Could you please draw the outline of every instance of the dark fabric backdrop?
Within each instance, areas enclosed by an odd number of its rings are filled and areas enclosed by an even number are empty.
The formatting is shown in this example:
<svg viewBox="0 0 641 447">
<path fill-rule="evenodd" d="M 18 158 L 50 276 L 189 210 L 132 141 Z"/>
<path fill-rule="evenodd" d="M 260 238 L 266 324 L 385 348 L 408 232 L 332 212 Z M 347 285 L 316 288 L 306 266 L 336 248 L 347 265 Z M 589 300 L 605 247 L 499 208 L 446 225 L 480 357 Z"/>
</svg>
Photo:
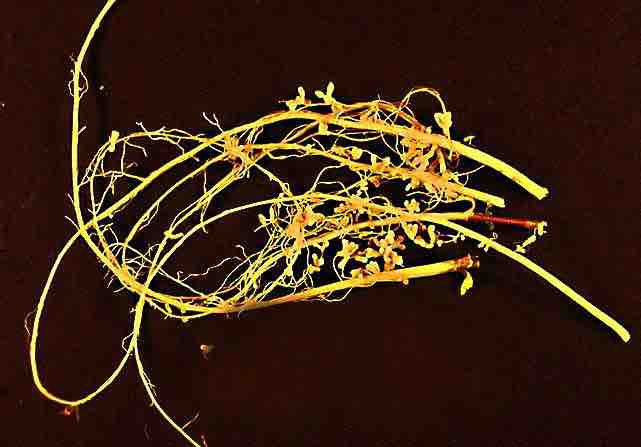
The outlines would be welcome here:
<svg viewBox="0 0 641 447">
<path fill-rule="evenodd" d="M 454 113 L 454 126 L 459 135 L 475 134 L 477 145 L 520 168 L 550 189 L 550 197 L 539 202 L 503 179 L 488 184 L 509 202 L 505 214 L 547 219 L 551 230 L 529 254 L 627 326 L 633 337 L 628 345 L 534 275 L 499 255 L 482 253 L 482 266 L 469 297 L 457 296 L 458 277 L 418 280 L 403 288 L 391 285 L 356 291 L 342 304 L 293 304 L 227 318 L 211 318 L 185 325 L 148 314 L 143 327 L 146 361 L 164 407 L 181 423 L 200 413 L 189 432 L 206 436 L 209 446 L 638 446 L 641 418 L 641 308 L 639 300 L 640 95 L 638 2 L 422 2 L 123 1 L 111 13 L 91 50 L 86 70 L 93 87 L 83 100 L 81 152 L 86 156 L 114 130 L 131 131 L 140 120 L 150 127 L 207 128 L 200 112 L 215 112 L 226 129 L 278 108 L 277 100 L 294 98 L 298 84 L 310 92 L 334 80 L 337 97 L 353 101 L 377 96 L 398 101 L 415 84 L 437 87 Z M 56 253 L 73 230 L 63 215 L 71 215 L 69 152 L 71 101 L 67 91 L 71 62 L 102 2 L 70 0 L 63 2 L 3 1 L 0 47 L 0 124 L 2 164 L 1 293 L 0 444 L 10 446 L 184 445 L 151 407 L 131 363 L 111 389 L 81 409 L 79 422 L 59 415 L 60 407 L 40 397 L 31 383 L 23 318 L 32 310 Z M 106 291 L 99 266 L 80 243 L 65 260 L 54 285 L 43 322 L 40 359 L 44 382 L 54 391 L 72 398 L 102 382 L 121 356 L 120 340 L 129 332 L 132 299 Z M 230 224 L 203 240 L 201 244 L 243 241 L 243 234 Z M 434 105 L 427 98 L 416 100 L 424 121 L 429 121 Z M 200 357 L 201 342 L 217 346 L 208 361 Z"/>
</svg>

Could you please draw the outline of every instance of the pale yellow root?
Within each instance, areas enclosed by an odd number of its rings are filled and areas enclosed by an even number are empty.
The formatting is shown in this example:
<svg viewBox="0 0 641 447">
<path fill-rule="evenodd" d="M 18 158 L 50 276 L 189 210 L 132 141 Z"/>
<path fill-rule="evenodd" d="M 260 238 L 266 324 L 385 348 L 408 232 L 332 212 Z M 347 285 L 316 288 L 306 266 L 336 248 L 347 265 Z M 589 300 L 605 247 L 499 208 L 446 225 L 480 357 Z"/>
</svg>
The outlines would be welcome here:
<svg viewBox="0 0 641 447">
<path fill-rule="evenodd" d="M 285 303 L 297 302 L 306 300 L 338 291 L 358 287 L 370 287 L 378 283 L 390 282 L 405 283 L 411 279 L 434 276 L 442 274 L 464 270 L 468 268 L 476 267 L 477 263 L 469 256 L 465 258 L 439 262 L 389 271 L 384 271 L 360 278 L 354 278 L 337 282 L 306 290 L 302 292 L 288 295 L 266 301 L 256 301 L 243 306 L 243 310 L 252 310 Z"/>
<path fill-rule="evenodd" d="M 630 341 L 630 334 L 621 324 L 595 306 L 555 276 L 524 256 L 508 248 L 501 244 L 474 231 L 453 222 L 435 217 L 430 217 L 428 220 L 436 224 L 441 225 L 461 233 L 486 245 L 500 253 L 512 259 L 532 271 L 567 296 L 592 315 L 611 329 L 625 342 Z"/>
<path fill-rule="evenodd" d="M 129 341 L 126 353 L 112 374 L 100 385 L 93 392 L 89 393 L 83 397 L 75 399 L 69 399 L 57 396 L 48 390 L 42 382 L 39 373 L 37 363 L 37 344 L 39 333 L 40 324 L 47 296 L 53 279 L 57 271 L 62 260 L 79 236 L 77 232 L 65 245 L 58 255 L 52 267 L 38 302 L 35 314 L 31 335 L 29 352 L 30 356 L 30 363 L 33 380 L 36 387 L 44 396 L 53 401 L 61 404 L 75 407 L 83 404 L 91 400 L 103 391 L 115 380 L 122 370 L 131 354 L 136 343 L 135 337 L 131 337 Z"/>
</svg>

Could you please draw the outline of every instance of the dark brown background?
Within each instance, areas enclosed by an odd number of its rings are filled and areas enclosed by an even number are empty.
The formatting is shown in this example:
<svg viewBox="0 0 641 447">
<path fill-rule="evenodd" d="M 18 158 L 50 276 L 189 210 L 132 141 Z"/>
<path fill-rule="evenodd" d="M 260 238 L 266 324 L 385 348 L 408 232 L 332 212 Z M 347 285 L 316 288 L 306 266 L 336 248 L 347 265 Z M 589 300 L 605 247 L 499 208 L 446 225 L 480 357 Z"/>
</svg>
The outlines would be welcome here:
<svg viewBox="0 0 641 447">
<path fill-rule="evenodd" d="M 275 101 L 293 97 L 298 84 L 312 91 L 333 79 L 339 99 L 360 100 L 378 95 L 395 101 L 414 85 L 430 85 L 441 91 L 454 114 L 454 127 L 462 134 L 477 134 L 477 144 L 525 171 L 552 191 L 541 203 L 504 181 L 492 182 L 493 191 L 507 198 L 509 214 L 548 219 L 551 231 L 529 254 L 627 326 L 633 338 L 627 345 L 553 289 L 511 261 L 492 254 L 485 255 L 470 296 L 458 297 L 455 277 L 416 281 L 407 287 L 387 286 L 355 292 L 342 304 L 293 304 L 231 318 L 214 318 L 185 325 L 149 315 L 144 326 L 146 361 L 164 407 L 181 422 L 201 411 L 190 433 L 206 435 L 209 446 L 638 446 L 641 418 L 639 263 L 639 99 L 639 9 L 634 2 L 532 2 L 520 7 L 473 2 L 278 2 L 274 1 L 164 2 L 124 1 L 113 10 L 92 50 L 87 71 L 94 88 L 84 99 L 82 151 L 87 154 L 115 128 L 126 133 L 138 120 L 153 128 L 165 125 L 198 130 L 206 126 L 200 112 L 216 112 L 226 129 L 280 107 Z M 102 3 L 94 1 L 36 2 L 4 2 L 0 51 L 0 133 L 2 137 L 2 254 L 0 405 L 0 445 L 17 446 L 183 445 L 182 441 L 150 407 L 132 364 L 107 392 L 81 409 L 80 423 L 56 414 L 61 409 L 40 397 L 30 381 L 22 319 L 33 307 L 55 255 L 72 231 L 63 215 L 70 215 L 69 135 L 71 100 L 66 89 L 72 57 Z M 105 291 L 98 266 L 80 244 L 66 260 L 53 288 L 43 324 L 40 359 L 45 382 L 55 391 L 72 398 L 102 382 L 120 357 L 120 340 L 129 332 L 131 301 Z M 214 343 L 217 349 L 208 362 L 199 356 L 199 343 Z M 427 121 L 433 104 L 425 98 L 417 102 Z M 229 224 L 220 234 L 242 238 Z"/>
</svg>

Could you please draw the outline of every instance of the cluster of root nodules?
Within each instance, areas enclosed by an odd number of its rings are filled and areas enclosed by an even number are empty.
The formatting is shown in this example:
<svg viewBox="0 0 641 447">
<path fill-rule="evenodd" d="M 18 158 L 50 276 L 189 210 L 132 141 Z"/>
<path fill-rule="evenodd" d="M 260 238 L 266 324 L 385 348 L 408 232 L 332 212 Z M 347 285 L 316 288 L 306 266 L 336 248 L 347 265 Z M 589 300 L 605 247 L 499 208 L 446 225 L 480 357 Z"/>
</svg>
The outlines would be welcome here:
<svg viewBox="0 0 641 447">
<path fill-rule="evenodd" d="M 365 287 L 384 281 L 406 283 L 412 278 L 456 271 L 465 273 L 461 294 L 472 284 L 468 270 L 479 265 L 470 255 L 438 259 L 438 247 L 463 241 L 466 235 L 439 224 L 445 221 L 462 223 L 488 215 L 475 212 L 478 201 L 486 211 L 491 205 L 503 206 L 500 197 L 467 186 L 469 178 L 482 164 L 472 165 L 457 152 L 450 137 L 451 117 L 437 92 L 426 88 L 412 90 L 398 103 L 379 100 L 347 104 L 334 99 L 332 82 L 325 91 L 317 91 L 311 100 L 300 87 L 296 98 L 285 102 L 283 109 L 231 130 L 223 130 L 214 116 L 205 116 L 211 127 L 208 134 L 196 134 L 176 129 L 141 130 L 123 137 L 115 131 L 90 162 L 81 181 L 83 207 L 88 208 L 93 224 L 88 231 L 110 262 L 107 278 L 117 289 L 146 294 L 147 302 L 164 314 L 185 320 L 210 314 L 236 312 L 289 301 L 342 299 L 355 287 Z M 408 107 L 412 94 L 429 93 L 441 104 L 432 127 L 422 124 Z M 240 241 L 229 240 L 227 222 L 235 228 L 247 228 L 247 237 Z M 180 247 L 206 247 L 207 256 L 182 256 Z M 544 231 L 541 224 L 521 225 L 534 231 L 527 242 Z M 290 162 L 306 164 L 304 170 L 287 168 Z"/>
</svg>

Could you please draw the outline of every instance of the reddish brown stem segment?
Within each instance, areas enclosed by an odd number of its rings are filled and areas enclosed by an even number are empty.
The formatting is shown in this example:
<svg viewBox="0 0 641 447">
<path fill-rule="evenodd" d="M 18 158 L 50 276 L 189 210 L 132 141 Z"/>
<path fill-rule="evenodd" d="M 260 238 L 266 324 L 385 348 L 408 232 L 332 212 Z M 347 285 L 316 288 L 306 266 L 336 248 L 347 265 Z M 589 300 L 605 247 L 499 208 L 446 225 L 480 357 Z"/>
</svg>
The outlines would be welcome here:
<svg viewBox="0 0 641 447">
<path fill-rule="evenodd" d="M 501 217 L 477 213 L 472 215 L 467 219 L 468 221 L 487 222 L 498 224 L 514 225 L 517 226 L 532 230 L 538 226 L 540 222 L 525 219 Z"/>
</svg>

